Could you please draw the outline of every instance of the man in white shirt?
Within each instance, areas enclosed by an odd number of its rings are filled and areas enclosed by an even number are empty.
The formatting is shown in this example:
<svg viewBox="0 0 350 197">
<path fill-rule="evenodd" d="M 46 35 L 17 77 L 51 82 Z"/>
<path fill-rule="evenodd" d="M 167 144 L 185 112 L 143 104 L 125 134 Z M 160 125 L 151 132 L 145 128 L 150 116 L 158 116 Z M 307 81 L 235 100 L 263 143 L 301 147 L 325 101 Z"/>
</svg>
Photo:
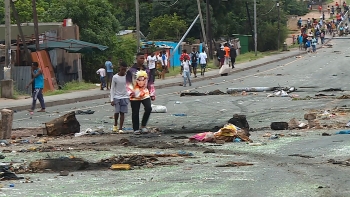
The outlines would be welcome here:
<svg viewBox="0 0 350 197">
<path fill-rule="evenodd" d="M 202 49 L 202 51 L 199 55 L 199 61 L 201 68 L 201 76 L 205 76 L 204 75 L 206 69 L 207 63 L 207 54 L 205 53 L 205 49 Z"/>
<path fill-rule="evenodd" d="M 186 87 L 186 83 L 188 79 L 189 85 L 190 86 L 191 86 L 190 73 L 190 64 L 191 66 L 189 59 L 188 61 L 187 56 L 185 56 L 182 62 L 183 75 L 184 81 L 183 86 Z"/>
<path fill-rule="evenodd" d="M 105 79 L 106 75 L 106 71 L 104 67 L 105 66 L 101 66 L 99 70 L 98 69 L 96 73 L 100 75 L 100 79 L 101 85 L 100 84 L 101 90 L 105 90 L 104 89 L 106 86 L 106 81 Z"/>
<path fill-rule="evenodd" d="M 129 112 L 128 111 L 129 97 L 129 95 L 126 88 L 126 78 L 127 64 L 123 61 L 120 65 L 119 72 L 115 75 L 113 76 L 112 81 L 111 87 L 110 94 L 111 105 L 115 107 L 114 119 L 115 121 L 113 128 L 113 132 L 123 133 L 123 125 L 125 117 L 125 113 Z M 119 130 L 118 127 L 118 123 L 119 113 L 120 115 L 120 119 Z"/>
<path fill-rule="evenodd" d="M 155 80 L 155 76 L 156 66 L 157 57 L 156 57 L 154 52 L 151 54 L 152 55 L 147 57 L 148 68 L 150 69 L 151 75 L 154 78 L 152 79 L 154 83 Z"/>
</svg>

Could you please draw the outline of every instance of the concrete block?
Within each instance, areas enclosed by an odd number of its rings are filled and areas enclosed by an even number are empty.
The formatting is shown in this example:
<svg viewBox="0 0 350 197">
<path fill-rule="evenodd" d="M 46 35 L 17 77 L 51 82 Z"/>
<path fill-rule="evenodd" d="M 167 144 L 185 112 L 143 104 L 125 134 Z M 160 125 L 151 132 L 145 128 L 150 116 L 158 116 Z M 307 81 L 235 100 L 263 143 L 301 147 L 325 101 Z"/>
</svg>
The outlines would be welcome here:
<svg viewBox="0 0 350 197">
<path fill-rule="evenodd" d="M 2 109 L 1 112 L 1 118 L 2 116 L 1 122 L 1 126 L 0 135 L 1 139 L 10 139 L 11 137 L 13 121 L 13 117 L 14 113 L 12 110 L 6 109 Z"/>
<path fill-rule="evenodd" d="M 12 99 L 13 97 L 13 80 L 11 79 L 9 80 L 2 80 L 1 83 L 1 98 L 7 98 Z"/>
</svg>

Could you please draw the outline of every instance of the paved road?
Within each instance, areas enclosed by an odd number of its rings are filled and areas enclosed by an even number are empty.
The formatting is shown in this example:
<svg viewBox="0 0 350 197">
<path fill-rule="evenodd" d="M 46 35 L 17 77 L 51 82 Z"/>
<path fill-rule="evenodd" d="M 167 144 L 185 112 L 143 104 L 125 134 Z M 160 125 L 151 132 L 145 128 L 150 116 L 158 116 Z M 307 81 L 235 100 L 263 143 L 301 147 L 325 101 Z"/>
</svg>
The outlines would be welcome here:
<svg viewBox="0 0 350 197">
<path fill-rule="evenodd" d="M 196 147 L 182 146 L 185 150 L 193 152 L 196 158 L 185 158 L 181 164 L 173 166 L 121 172 L 101 171 L 73 172 L 74 176 L 54 178 L 56 174 L 30 174 L 35 183 L 30 184 L 16 183 L 15 190 L 5 190 L 4 194 L 11 196 L 131 196 L 203 196 L 272 196 L 298 197 L 323 196 L 350 196 L 348 188 L 348 176 L 350 168 L 327 163 L 328 159 L 349 160 L 350 146 L 348 135 L 334 135 L 327 137 L 319 135 L 324 131 L 311 130 L 307 131 L 285 131 L 279 132 L 287 135 L 295 132 L 300 133 L 301 137 L 284 137 L 277 140 L 266 140 L 262 136 L 266 131 L 252 132 L 252 140 L 266 142 L 266 146 L 250 146 L 244 143 L 228 143 L 218 147 L 206 144 Z M 292 58 L 276 63 L 231 75 L 193 84 L 193 89 L 181 87 L 172 87 L 159 90 L 155 104 L 168 106 L 168 114 L 152 114 L 150 126 L 181 132 L 184 125 L 186 131 L 201 130 L 205 131 L 224 123 L 235 113 L 247 115 L 250 126 L 256 128 L 269 126 L 272 121 L 288 121 L 292 118 L 302 119 L 305 112 L 316 109 L 321 112 L 339 106 L 348 105 L 348 100 L 326 98 L 322 99 L 293 101 L 289 98 L 272 97 L 267 98 L 265 93 L 252 94 L 247 96 L 233 95 L 190 97 L 179 97 L 178 92 L 188 90 L 203 92 L 219 89 L 223 91 L 230 87 L 283 86 L 295 86 L 300 90 L 296 92 L 300 97 L 313 96 L 323 89 L 332 88 L 343 88 L 346 92 L 334 92 L 337 96 L 349 92 L 348 55 L 350 49 L 348 40 L 333 40 L 334 47 L 320 49 L 317 54 L 305 55 L 301 58 Z M 106 132 L 112 128 L 112 107 L 105 103 L 106 99 L 91 101 L 59 106 L 48 109 L 50 113 L 30 116 L 24 112 L 15 113 L 15 127 L 35 127 L 68 111 L 80 109 L 92 109 L 97 111 L 92 115 L 77 115 L 83 129 L 103 126 Z M 70 151 L 70 153 L 94 161 L 116 154 L 129 153 L 154 153 L 160 151 L 171 153 L 179 149 L 139 148 L 112 146 L 109 151 Z M 48 153 L 9 153 L 6 160 L 44 158 Z M 253 166 L 234 168 L 218 168 L 213 166 L 230 161 L 252 162 Z M 82 140 L 97 141 L 100 137 L 68 139 L 66 147 Z M 173 142 L 170 134 L 148 139 Z M 311 159 L 287 156 L 291 154 L 301 154 L 315 157 Z M 203 148 L 213 148 L 217 153 L 203 154 Z M 187 117 L 174 117 L 174 113 L 186 113 Z M 348 115 L 336 120 L 346 124 Z M 61 152 L 50 155 L 55 156 L 67 155 L 69 153 Z M 126 127 L 130 127 L 131 121 L 126 121 Z M 337 124 L 330 120 L 327 124 Z M 328 130 L 330 134 L 336 130 Z M 133 135 L 128 138 L 134 139 Z"/>
</svg>

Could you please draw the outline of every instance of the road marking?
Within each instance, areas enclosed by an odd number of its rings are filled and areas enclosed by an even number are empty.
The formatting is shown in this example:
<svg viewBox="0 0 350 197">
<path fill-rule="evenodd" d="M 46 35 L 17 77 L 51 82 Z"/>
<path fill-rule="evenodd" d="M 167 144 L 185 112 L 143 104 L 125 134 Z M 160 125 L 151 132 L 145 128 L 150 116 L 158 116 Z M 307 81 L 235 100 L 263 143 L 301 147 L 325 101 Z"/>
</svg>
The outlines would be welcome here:
<svg viewBox="0 0 350 197">
<path fill-rule="evenodd" d="M 263 71 L 256 74 L 253 74 L 242 77 L 237 78 L 229 80 L 225 80 L 225 81 L 219 83 L 211 84 L 199 87 L 198 88 L 203 88 L 212 86 L 226 83 L 235 81 L 236 80 L 241 80 L 249 77 L 253 77 L 258 75 L 264 73 L 278 69 L 289 65 L 302 59 L 303 57 L 302 55 L 301 57 L 286 64 L 278 66 L 278 67 Z M 83 110 L 96 108 L 108 105 L 111 105 L 108 103 L 106 104 L 98 105 L 90 107 L 85 107 L 73 109 L 76 111 L 79 110 Z M 171 92 L 173 93 L 168 93 L 156 96 L 158 97 L 156 98 L 175 94 L 179 93 L 177 92 Z M 31 119 L 32 115 L 30 115 L 30 117 L 19 119 L 14 120 L 14 122 L 16 122 Z M 47 114 L 42 114 L 44 115 L 32 116 L 35 117 L 40 117 L 47 116 Z M 68 113 L 72 111 L 73 110 L 67 110 L 60 113 Z M 189 91 L 197 89 L 197 88 L 193 88 L 191 89 L 186 90 Z M 53 114 L 52 112 L 51 114 Z"/>
</svg>

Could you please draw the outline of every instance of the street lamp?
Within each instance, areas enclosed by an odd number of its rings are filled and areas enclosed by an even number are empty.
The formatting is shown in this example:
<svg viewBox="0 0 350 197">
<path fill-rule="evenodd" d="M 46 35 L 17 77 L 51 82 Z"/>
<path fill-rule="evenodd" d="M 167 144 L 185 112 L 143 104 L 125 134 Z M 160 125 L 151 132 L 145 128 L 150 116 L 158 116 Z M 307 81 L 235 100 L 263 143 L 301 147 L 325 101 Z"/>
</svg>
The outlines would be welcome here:
<svg viewBox="0 0 350 197">
<path fill-rule="evenodd" d="M 276 5 L 278 9 L 278 41 L 277 46 L 278 44 L 278 49 L 277 50 L 281 49 L 280 48 L 280 5 L 278 0 L 276 4 Z"/>
</svg>

